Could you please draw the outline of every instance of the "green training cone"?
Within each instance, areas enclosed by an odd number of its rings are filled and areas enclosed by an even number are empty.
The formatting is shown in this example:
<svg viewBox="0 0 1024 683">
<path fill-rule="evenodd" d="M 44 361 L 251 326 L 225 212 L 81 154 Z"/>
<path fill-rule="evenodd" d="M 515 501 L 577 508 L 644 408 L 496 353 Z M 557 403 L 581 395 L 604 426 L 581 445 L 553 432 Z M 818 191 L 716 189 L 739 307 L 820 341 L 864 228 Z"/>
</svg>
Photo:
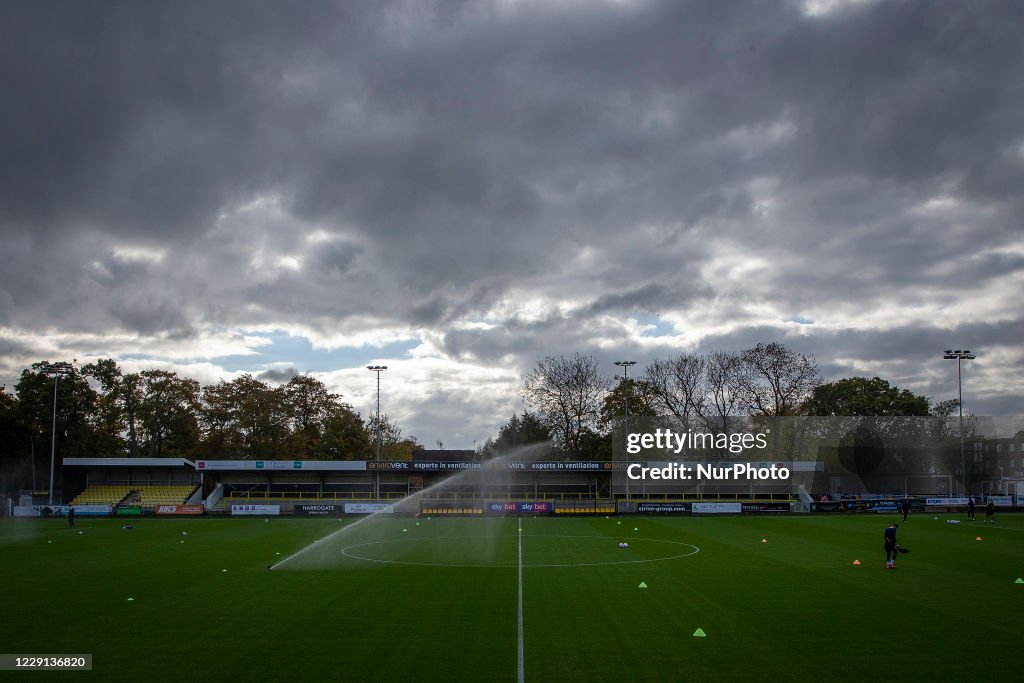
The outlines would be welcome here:
<svg viewBox="0 0 1024 683">
<path fill-rule="evenodd" d="M 1018 577 L 1015 582 L 1015 584 L 1024 584 L 1024 579 Z"/>
<path fill-rule="evenodd" d="M 622 522 L 621 521 L 617 521 L 617 525 L 621 525 Z"/>
<path fill-rule="evenodd" d="M 638 531 L 638 528 L 634 528 L 633 531 Z"/>
<path fill-rule="evenodd" d="M 706 637 L 706 633 L 704 632 L 702 628 L 698 627 L 694 633 L 693 632 L 693 637 Z"/>
<path fill-rule="evenodd" d="M 648 587 L 646 583 L 642 581 L 639 585 L 638 587 L 641 588 L 646 588 Z"/>
</svg>

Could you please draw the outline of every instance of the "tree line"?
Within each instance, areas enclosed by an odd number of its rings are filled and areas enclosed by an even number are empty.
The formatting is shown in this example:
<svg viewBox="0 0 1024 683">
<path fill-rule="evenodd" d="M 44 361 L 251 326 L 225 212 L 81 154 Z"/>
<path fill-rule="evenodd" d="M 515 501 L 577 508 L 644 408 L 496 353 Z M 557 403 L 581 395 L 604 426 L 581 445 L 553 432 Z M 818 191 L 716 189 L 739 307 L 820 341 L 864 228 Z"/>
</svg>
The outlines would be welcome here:
<svg viewBox="0 0 1024 683">
<path fill-rule="evenodd" d="M 788 416 L 805 415 L 896 416 L 951 415 L 958 409 L 956 400 L 931 404 L 928 398 L 894 386 L 882 378 L 855 377 L 823 383 L 815 358 L 777 343 L 762 343 L 741 352 L 682 353 L 653 361 L 628 380 L 605 373 L 594 356 L 548 356 L 522 377 L 522 393 L 528 409 L 513 416 L 478 449 L 482 458 L 528 445 L 549 441 L 554 457 L 605 459 L 611 458 L 611 432 L 619 416 L 672 417 L 696 426 L 716 425 L 733 416 Z M 56 457 L 124 456 L 223 459 L 374 459 L 377 428 L 376 415 L 366 419 L 316 378 L 301 374 L 276 387 L 248 374 L 207 386 L 168 370 L 125 371 L 112 359 L 101 359 L 57 377 Z M 0 392 L 0 475 L 26 485 L 33 462 L 44 463 L 50 453 L 55 372 L 62 364 L 42 361 L 23 371 L 12 393 Z M 408 459 L 422 445 L 385 414 L 381 414 L 381 459 Z"/>
<path fill-rule="evenodd" d="M 57 462 L 64 457 L 176 457 L 192 459 L 372 459 L 376 457 L 377 415 L 364 418 L 316 378 L 301 374 L 276 387 L 249 374 L 204 387 L 194 380 L 163 369 L 126 372 L 112 359 L 103 359 L 80 367 L 65 363 L 37 362 L 22 372 L 12 394 L 0 391 L 0 470 L 4 479 L 27 489 L 32 467 L 48 463 L 54 427 Z M 409 459 L 414 449 L 423 448 L 413 436 L 404 436 L 398 422 L 381 413 L 381 459 Z M 53 414 L 56 382 L 56 421 Z"/>
<path fill-rule="evenodd" d="M 575 458 L 608 459 L 611 453 L 611 435 L 616 419 L 626 414 L 638 417 L 671 417 L 691 426 L 714 429 L 736 416 L 768 417 L 803 416 L 950 416 L 957 408 L 956 400 L 931 404 L 928 398 L 897 387 L 882 378 L 851 377 L 823 383 L 814 355 L 797 352 L 779 343 L 762 343 L 740 352 L 681 353 L 665 359 L 654 359 L 634 378 L 614 377 L 604 372 L 596 357 L 580 354 L 544 357 L 522 379 L 522 395 L 528 407 L 522 415 L 514 414 L 482 448 L 484 457 L 537 441 L 550 440 L 552 452 Z"/>
</svg>

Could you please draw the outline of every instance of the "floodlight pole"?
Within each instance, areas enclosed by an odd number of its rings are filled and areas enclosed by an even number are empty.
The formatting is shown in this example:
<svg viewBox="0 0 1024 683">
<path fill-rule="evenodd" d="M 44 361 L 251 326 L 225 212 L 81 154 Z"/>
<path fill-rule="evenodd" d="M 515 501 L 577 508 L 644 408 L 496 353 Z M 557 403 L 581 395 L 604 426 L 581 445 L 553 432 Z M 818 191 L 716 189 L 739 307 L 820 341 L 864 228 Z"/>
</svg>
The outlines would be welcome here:
<svg viewBox="0 0 1024 683">
<path fill-rule="evenodd" d="M 380 462 L 381 441 L 380 398 L 380 378 L 381 372 L 387 370 L 387 366 L 379 365 L 366 366 L 368 370 L 376 372 L 377 376 L 377 399 L 376 422 L 376 461 Z M 375 470 L 374 487 L 374 498 L 378 501 L 380 496 L 379 485 L 379 479 L 380 477 L 379 470 Z"/>
<path fill-rule="evenodd" d="M 967 476 L 965 458 L 964 430 L 962 400 L 962 373 L 961 368 L 963 360 L 972 360 L 976 358 L 976 354 L 972 354 L 970 350 L 945 350 L 943 358 L 950 360 L 957 359 L 958 397 L 959 425 L 960 435 L 960 458 L 962 479 L 963 495 L 968 497 L 967 486 Z"/>
<path fill-rule="evenodd" d="M 628 368 L 637 363 L 634 361 L 617 361 L 613 363 L 623 369 L 623 380 L 625 388 L 624 405 L 625 405 L 624 416 L 624 422 L 625 438 L 628 444 L 629 424 L 629 409 L 630 387 L 628 383 Z M 631 501 L 631 490 L 628 473 L 629 460 L 627 451 L 627 469 L 626 482 L 627 506 Z"/>
<path fill-rule="evenodd" d="M 64 362 L 60 362 L 50 365 L 45 372 L 53 377 L 54 381 L 53 412 L 51 435 L 51 452 L 50 475 L 48 501 L 48 505 L 52 506 L 53 502 L 54 480 L 55 472 L 55 443 L 56 423 L 57 395 L 58 381 L 60 376 L 68 376 L 74 374 L 74 368 L 71 364 Z"/>
</svg>

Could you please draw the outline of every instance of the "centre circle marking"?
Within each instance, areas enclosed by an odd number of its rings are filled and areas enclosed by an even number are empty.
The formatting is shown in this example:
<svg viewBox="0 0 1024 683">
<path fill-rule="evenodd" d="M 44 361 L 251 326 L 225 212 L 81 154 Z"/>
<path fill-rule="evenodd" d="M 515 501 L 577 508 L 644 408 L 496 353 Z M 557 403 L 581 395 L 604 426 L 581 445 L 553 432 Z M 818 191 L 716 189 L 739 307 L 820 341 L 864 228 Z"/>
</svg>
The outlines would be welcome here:
<svg viewBox="0 0 1024 683">
<path fill-rule="evenodd" d="M 450 536 L 423 538 L 404 538 L 373 541 L 350 545 L 341 549 L 341 555 L 353 559 L 383 564 L 391 564 L 413 566 L 446 567 L 503 568 L 517 568 L 517 564 L 466 563 L 422 562 L 368 557 L 352 552 L 356 549 L 374 546 L 415 542 L 429 542 L 434 541 L 505 538 L 512 539 L 518 536 L 506 536 L 472 535 L 470 536 Z M 660 539 L 640 538 L 632 538 L 631 541 L 642 541 L 691 548 L 690 552 L 645 559 L 592 562 L 579 562 L 523 564 L 523 568 L 545 568 L 603 566 L 638 564 L 668 561 L 692 556 L 700 552 L 700 547 L 684 542 Z M 592 535 L 578 535 L 530 534 L 528 538 L 596 539 L 614 542 L 611 537 Z"/>
</svg>

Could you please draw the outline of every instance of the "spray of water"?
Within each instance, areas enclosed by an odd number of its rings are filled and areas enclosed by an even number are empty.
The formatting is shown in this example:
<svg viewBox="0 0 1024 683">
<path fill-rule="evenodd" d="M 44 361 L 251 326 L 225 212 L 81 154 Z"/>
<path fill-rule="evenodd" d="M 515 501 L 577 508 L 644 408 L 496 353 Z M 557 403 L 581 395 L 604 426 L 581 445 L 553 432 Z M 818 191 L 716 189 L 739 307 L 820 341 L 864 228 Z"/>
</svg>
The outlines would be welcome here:
<svg viewBox="0 0 1024 683">
<path fill-rule="evenodd" d="M 434 553 L 444 553 L 446 538 L 426 530 L 432 522 L 425 516 L 416 518 L 424 501 L 440 500 L 439 507 L 479 506 L 486 493 L 497 497 L 504 486 L 507 491 L 515 474 L 504 465 L 510 462 L 533 462 L 548 453 L 550 444 L 545 442 L 512 449 L 483 463 L 480 469 L 459 471 L 439 482 L 390 504 L 390 511 L 375 512 L 350 523 L 302 548 L 271 566 L 270 570 L 308 570 L 333 568 L 358 555 L 358 548 L 388 544 L 388 555 L 396 559 L 422 553 L 424 545 L 430 545 Z M 508 523 L 501 515 L 481 515 L 479 519 L 463 520 L 450 526 L 452 533 L 462 538 L 472 537 L 474 564 L 503 563 L 499 556 L 504 552 L 515 552 L 514 544 L 502 543 L 502 534 L 509 532 Z M 356 548 L 355 555 L 342 553 L 348 548 Z"/>
</svg>

